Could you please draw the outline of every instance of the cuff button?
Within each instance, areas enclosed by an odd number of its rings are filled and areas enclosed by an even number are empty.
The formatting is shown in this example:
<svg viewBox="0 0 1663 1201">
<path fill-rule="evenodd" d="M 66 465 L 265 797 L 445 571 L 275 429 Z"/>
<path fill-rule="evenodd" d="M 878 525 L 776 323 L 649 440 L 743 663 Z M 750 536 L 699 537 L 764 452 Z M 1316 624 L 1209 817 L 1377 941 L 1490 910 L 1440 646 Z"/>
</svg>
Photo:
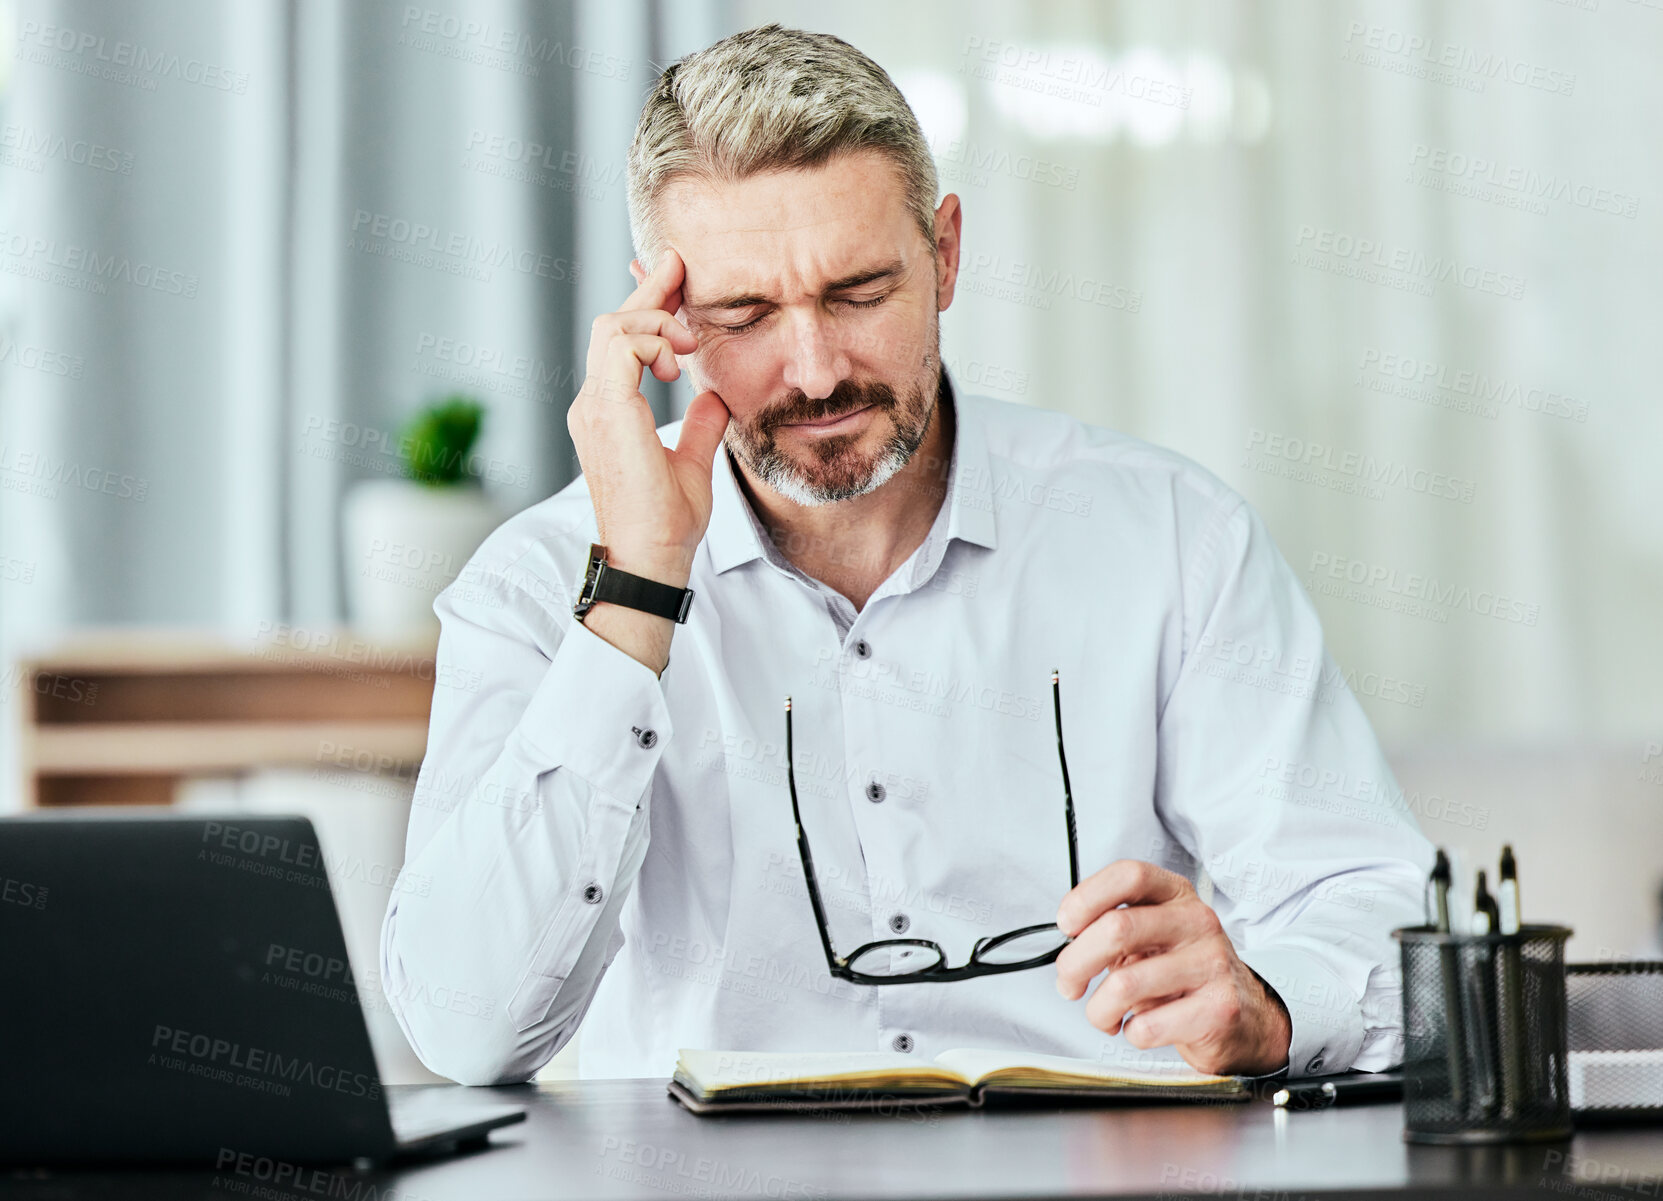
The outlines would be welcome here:
<svg viewBox="0 0 1663 1201">
<path fill-rule="evenodd" d="M 604 895 L 603 889 L 597 884 L 591 883 L 585 887 L 582 894 L 584 901 L 590 904 L 597 904 L 603 899 Z"/>
<path fill-rule="evenodd" d="M 1324 1064 L 1324 1060 L 1323 1056 L 1319 1054 L 1311 1059 L 1307 1065 L 1306 1070 L 1309 1073 L 1315 1073 L 1321 1070 Z"/>
<path fill-rule="evenodd" d="M 635 735 L 639 746 L 649 749 L 655 745 L 658 737 L 655 731 L 651 729 L 643 729 L 639 727 L 632 727 L 632 731 Z"/>
</svg>

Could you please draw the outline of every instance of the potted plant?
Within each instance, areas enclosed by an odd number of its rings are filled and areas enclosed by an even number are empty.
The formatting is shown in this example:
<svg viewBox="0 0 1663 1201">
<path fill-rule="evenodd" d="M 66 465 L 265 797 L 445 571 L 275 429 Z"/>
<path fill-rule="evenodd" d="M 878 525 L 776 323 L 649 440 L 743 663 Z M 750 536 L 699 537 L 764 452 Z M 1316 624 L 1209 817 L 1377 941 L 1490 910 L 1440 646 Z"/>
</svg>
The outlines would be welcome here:
<svg viewBox="0 0 1663 1201">
<path fill-rule="evenodd" d="M 485 493 L 471 455 L 483 421 L 484 408 L 470 397 L 455 395 L 423 408 L 401 430 L 397 448 L 397 477 L 359 481 L 349 489 L 342 510 L 349 615 L 352 626 L 375 638 L 388 641 L 426 639 L 435 636 L 438 623 L 431 607 L 436 595 L 455 579 L 479 545 L 503 518 Z"/>
</svg>

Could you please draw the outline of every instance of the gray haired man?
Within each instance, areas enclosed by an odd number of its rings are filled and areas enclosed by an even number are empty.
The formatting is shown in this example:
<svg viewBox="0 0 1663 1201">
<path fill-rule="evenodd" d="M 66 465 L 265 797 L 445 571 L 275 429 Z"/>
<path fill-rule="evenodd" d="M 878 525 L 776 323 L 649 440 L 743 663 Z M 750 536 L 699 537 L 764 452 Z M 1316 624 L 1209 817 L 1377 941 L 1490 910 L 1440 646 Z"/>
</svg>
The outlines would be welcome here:
<svg viewBox="0 0 1663 1201">
<path fill-rule="evenodd" d="M 423 896 L 396 891 L 383 933 L 382 976 L 411 1045 L 433 1069 L 470 1084 L 527 1079 L 584 1025 L 584 1075 L 669 1075 L 678 1049 L 936 1051 L 975 1045 L 1106 1060 L 1163 1049 L 1208 1072 L 1313 1074 L 1394 1064 L 1403 1048 L 1391 928 L 1417 921 L 1429 848 L 1407 812 L 1368 723 L 1325 649 L 1315 610 L 1254 511 L 1227 486 L 1185 457 L 1061 415 L 957 393 L 940 359 L 940 320 L 958 281 L 963 209 L 954 194 L 937 199 L 935 169 L 916 119 L 884 70 L 838 38 L 769 26 L 737 34 L 666 69 L 647 100 L 628 160 L 636 290 L 592 325 L 584 384 L 568 415 L 583 478 L 501 526 L 435 606 L 443 624 L 438 658 L 484 680 L 477 693 L 439 689 L 408 837 L 407 866 L 431 882 Z M 666 381 L 688 372 L 697 392 L 681 421 L 659 430 L 639 388 L 645 370 Z M 1038 927 L 1050 953 L 979 974 L 1001 932 Z M 1074 822 L 1066 830 L 1057 732 L 1066 714 Z M 487 997 L 486 1012 L 460 1013 L 431 997 Z"/>
</svg>

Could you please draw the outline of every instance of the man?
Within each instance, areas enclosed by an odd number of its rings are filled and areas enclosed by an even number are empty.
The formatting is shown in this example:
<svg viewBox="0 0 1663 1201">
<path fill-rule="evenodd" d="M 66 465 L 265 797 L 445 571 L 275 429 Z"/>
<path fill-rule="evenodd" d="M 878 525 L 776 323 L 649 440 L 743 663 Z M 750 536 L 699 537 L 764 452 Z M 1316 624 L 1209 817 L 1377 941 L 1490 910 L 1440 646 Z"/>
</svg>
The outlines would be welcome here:
<svg viewBox="0 0 1663 1201">
<path fill-rule="evenodd" d="M 959 394 L 940 363 L 939 314 L 954 298 L 963 215 L 957 196 L 937 200 L 934 167 L 912 112 L 880 67 L 838 39 L 769 26 L 733 36 L 667 69 L 646 104 L 628 160 L 636 290 L 592 327 L 585 383 L 568 417 L 584 477 L 500 527 L 438 601 L 440 674 L 481 680 L 478 689 L 438 688 L 405 863 L 428 887 L 396 890 L 383 933 L 383 979 L 413 1048 L 432 1069 L 467 1084 L 526 1080 L 584 1025 L 584 1075 L 668 1076 L 678 1048 L 895 1051 L 928 1057 L 951 1046 L 999 1047 L 1117 1062 L 1158 1049 L 1209 1072 L 1314 1074 L 1395 1064 L 1402 1050 L 1394 926 L 1417 923 L 1430 848 L 1407 814 L 1366 719 L 1326 654 L 1316 613 L 1257 516 L 1226 485 L 1183 457 L 1064 416 Z M 923 946 L 852 954 L 885 937 L 938 944 L 947 968 L 961 967 L 979 939 L 1056 920 L 1054 964 L 948 981 L 866 982 L 830 971 L 827 957 L 895 973 L 936 957 Z M 666 381 L 687 370 L 698 392 L 681 422 L 658 431 L 638 385 L 645 369 Z M 810 904 L 786 772 L 785 697 L 792 697 L 794 779 L 822 906 Z M 1072 888 L 1056 725 L 1062 714 L 1081 883 Z M 600 560 L 638 591 L 591 596 Z"/>
</svg>

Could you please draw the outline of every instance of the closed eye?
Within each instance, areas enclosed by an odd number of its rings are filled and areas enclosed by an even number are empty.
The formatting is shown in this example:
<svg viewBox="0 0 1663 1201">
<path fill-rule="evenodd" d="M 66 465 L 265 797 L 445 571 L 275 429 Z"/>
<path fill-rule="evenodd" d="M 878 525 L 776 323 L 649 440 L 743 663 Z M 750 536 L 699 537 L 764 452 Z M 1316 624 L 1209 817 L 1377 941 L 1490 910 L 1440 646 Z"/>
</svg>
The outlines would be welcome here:
<svg viewBox="0 0 1663 1201">
<path fill-rule="evenodd" d="M 763 313 L 749 321 L 738 325 L 724 325 L 720 327 L 724 332 L 732 334 L 743 333 L 759 324 L 767 314 Z"/>
<path fill-rule="evenodd" d="M 874 308 L 888 300 L 888 295 L 884 294 L 870 299 L 862 299 L 842 298 L 840 302 L 856 308 L 866 309 Z M 725 325 L 719 326 L 723 331 L 730 334 L 738 334 L 748 331 L 762 322 L 769 314 L 765 312 L 747 322 L 735 325 Z"/>
</svg>

